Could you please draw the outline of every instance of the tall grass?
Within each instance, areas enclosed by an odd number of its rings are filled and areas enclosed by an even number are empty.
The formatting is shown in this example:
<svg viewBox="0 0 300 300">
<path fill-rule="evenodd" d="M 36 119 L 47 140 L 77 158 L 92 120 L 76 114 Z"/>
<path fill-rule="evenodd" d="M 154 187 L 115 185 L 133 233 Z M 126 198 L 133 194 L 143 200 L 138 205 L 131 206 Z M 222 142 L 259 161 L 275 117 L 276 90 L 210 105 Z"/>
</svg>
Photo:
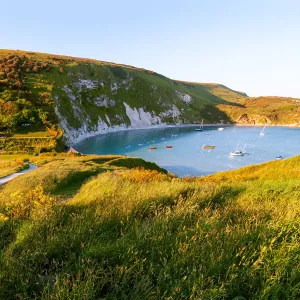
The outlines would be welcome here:
<svg viewBox="0 0 300 300">
<path fill-rule="evenodd" d="M 20 194 L 27 199 L 29 210 L 18 218 L 8 213 L 18 202 L 13 198 L 2 207 L 0 218 L 0 299 L 23 298 L 62 299 L 234 299 L 298 299 L 300 283 L 299 247 L 300 229 L 300 190 L 299 173 L 295 172 L 300 160 L 298 156 L 292 159 L 239 170 L 199 179 L 179 179 L 155 170 L 134 169 L 130 170 L 119 168 L 101 173 L 81 182 L 80 188 L 70 195 L 68 201 L 61 202 L 65 195 L 56 194 L 56 204 L 52 203 L 55 190 L 40 178 L 47 168 L 59 172 L 73 165 L 81 172 L 98 158 L 73 158 L 69 164 L 68 159 L 48 163 L 36 171 L 35 176 L 30 181 L 43 184 L 44 188 L 25 190 L 16 185 Z M 263 175 L 283 172 L 282 167 L 286 170 L 284 178 L 274 175 L 269 181 Z M 35 203 L 50 203 L 40 206 L 43 213 L 39 214 Z M 105 161 L 97 166 L 103 168 L 110 162 Z M 241 179 L 237 182 L 233 181 L 239 173 Z M 8 194 L 8 186 L 1 190 Z"/>
</svg>

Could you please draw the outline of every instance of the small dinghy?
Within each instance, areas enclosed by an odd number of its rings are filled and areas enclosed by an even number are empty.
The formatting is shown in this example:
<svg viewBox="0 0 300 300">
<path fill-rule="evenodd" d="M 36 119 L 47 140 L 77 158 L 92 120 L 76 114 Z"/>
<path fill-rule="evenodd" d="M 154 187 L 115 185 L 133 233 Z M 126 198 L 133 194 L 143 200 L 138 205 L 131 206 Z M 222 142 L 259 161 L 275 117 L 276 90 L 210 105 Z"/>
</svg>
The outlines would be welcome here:
<svg viewBox="0 0 300 300">
<path fill-rule="evenodd" d="M 202 148 L 205 149 L 214 149 L 215 147 L 215 145 L 203 145 Z"/>
<path fill-rule="evenodd" d="M 171 145 L 167 145 L 166 148 L 173 148 L 173 146 Z"/>
<path fill-rule="evenodd" d="M 149 150 L 156 150 L 157 148 L 157 146 L 153 146 L 149 147 Z"/>
</svg>

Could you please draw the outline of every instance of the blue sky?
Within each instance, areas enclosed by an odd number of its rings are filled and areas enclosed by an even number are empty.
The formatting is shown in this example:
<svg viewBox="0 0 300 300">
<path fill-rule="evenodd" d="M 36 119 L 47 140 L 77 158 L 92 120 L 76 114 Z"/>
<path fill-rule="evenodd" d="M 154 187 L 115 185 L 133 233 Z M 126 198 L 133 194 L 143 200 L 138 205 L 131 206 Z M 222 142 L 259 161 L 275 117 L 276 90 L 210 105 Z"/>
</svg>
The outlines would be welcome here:
<svg viewBox="0 0 300 300">
<path fill-rule="evenodd" d="M 188 0 L 182 1 L 172 0 L 138 0 L 87 0 L 83 1 L 57 0 L 48 1 L 26 0 L 1 0 L 0 6 L 1 12 L 0 24 L 1 28 L 0 48 L 26 50 L 93 58 L 101 60 L 127 64 L 152 70 L 174 79 L 199 82 L 218 82 L 234 89 L 246 92 L 249 96 L 271 95 L 300 97 L 300 0 Z"/>
</svg>

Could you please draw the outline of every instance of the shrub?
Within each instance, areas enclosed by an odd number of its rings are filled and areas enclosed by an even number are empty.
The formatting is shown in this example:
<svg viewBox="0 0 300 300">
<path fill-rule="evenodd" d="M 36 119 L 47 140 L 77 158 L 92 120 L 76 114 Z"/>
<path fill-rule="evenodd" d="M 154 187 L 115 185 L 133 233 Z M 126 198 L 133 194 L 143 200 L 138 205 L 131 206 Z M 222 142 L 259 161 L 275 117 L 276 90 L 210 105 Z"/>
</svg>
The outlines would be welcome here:
<svg viewBox="0 0 300 300">
<path fill-rule="evenodd" d="M 129 172 L 120 173 L 123 178 L 128 180 L 132 182 L 140 183 L 153 182 L 170 181 L 173 179 L 172 178 L 165 174 L 159 172 L 155 170 L 145 170 L 143 167 L 141 167 L 133 169 Z"/>
<path fill-rule="evenodd" d="M 43 187 L 40 185 L 34 189 L 30 190 L 25 193 L 19 193 L 19 192 L 11 194 L 11 200 L 7 203 L 5 209 L 6 213 L 10 218 L 19 219 L 25 219 L 31 216 L 41 216 L 45 217 L 51 209 L 54 203 L 54 199 L 45 194 Z"/>
</svg>

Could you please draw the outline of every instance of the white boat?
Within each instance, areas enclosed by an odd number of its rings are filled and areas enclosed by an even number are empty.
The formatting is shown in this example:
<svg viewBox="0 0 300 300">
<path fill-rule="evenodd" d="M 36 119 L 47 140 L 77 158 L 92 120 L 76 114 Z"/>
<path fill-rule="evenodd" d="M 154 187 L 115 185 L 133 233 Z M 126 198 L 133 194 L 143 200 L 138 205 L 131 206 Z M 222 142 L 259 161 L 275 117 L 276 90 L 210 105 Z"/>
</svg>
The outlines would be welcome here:
<svg viewBox="0 0 300 300">
<path fill-rule="evenodd" d="M 244 149 L 240 149 L 238 144 L 236 148 L 234 151 L 230 152 L 230 155 L 233 156 L 244 156 L 246 154 L 245 149 L 246 145 L 242 148 Z"/>
<path fill-rule="evenodd" d="M 225 130 L 223 129 L 225 128 L 221 127 L 217 129 L 220 131 Z"/>
<path fill-rule="evenodd" d="M 203 118 L 199 128 L 196 128 L 195 131 L 203 131 Z"/>
<path fill-rule="evenodd" d="M 235 150 L 232 152 L 230 152 L 230 155 L 233 156 L 244 156 L 244 154 L 246 153 L 241 150 Z"/>
<path fill-rule="evenodd" d="M 261 132 L 260 131 L 260 135 L 261 137 L 265 135 L 264 129 L 265 131 L 266 124 L 264 124 L 264 126 Z"/>
</svg>

